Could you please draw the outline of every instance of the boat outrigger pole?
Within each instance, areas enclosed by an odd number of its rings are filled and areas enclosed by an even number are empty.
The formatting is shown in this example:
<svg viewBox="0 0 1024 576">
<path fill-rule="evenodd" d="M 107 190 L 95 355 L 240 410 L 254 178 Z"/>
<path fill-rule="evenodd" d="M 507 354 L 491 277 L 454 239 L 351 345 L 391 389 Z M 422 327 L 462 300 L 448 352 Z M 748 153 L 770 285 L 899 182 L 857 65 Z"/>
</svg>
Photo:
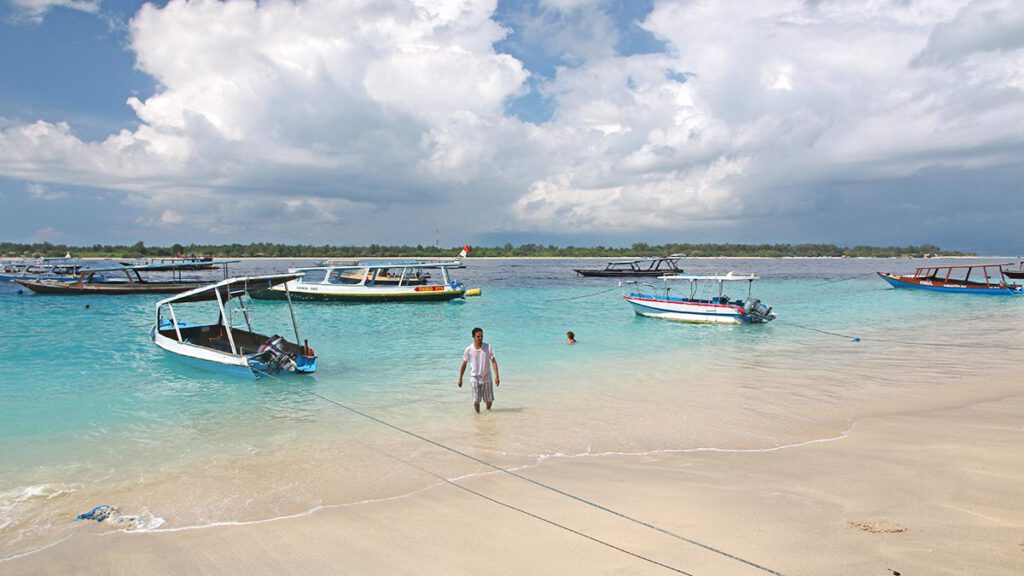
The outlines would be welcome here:
<svg viewBox="0 0 1024 576">
<path fill-rule="evenodd" d="M 289 310 L 297 344 L 302 343 L 298 330 L 291 298 L 287 283 L 284 283 L 284 289 L 286 294 L 286 298 L 288 302 Z"/>
<path fill-rule="evenodd" d="M 214 291 L 220 312 L 221 318 L 221 325 L 225 327 L 232 354 L 238 354 L 238 352 L 233 339 L 232 330 L 229 324 L 224 304 L 221 298 L 220 290 L 216 289 Z"/>
</svg>

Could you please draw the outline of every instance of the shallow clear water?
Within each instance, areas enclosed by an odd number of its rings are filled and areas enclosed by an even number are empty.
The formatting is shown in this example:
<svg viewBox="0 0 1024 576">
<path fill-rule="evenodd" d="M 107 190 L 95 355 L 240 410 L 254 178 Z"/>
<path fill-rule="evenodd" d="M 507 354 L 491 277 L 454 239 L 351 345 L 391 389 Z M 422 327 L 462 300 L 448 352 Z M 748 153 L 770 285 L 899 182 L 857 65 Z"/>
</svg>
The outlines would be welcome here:
<svg viewBox="0 0 1024 576">
<path fill-rule="evenodd" d="M 856 414 L 993 391 L 964 383 L 985 367 L 994 374 L 1020 364 L 1023 297 L 965 296 L 890 289 L 873 271 L 911 272 L 915 261 L 856 259 L 685 260 L 687 272 L 757 271 L 762 278 L 753 293 L 778 311 L 778 321 L 763 326 L 696 326 L 634 316 L 615 280 L 576 277 L 572 267 L 603 265 L 601 260 L 472 260 L 455 276 L 484 295 L 461 302 L 425 304 L 295 304 L 300 332 L 320 357 L 316 376 L 245 380 L 189 368 L 155 347 L 148 339 L 155 297 L 74 297 L 25 295 L 6 285 L 0 291 L 0 559 L 56 541 L 74 528 L 73 515 L 101 503 L 116 503 L 123 512 L 165 520 L 164 529 L 260 519 L 407 493 L 430 483 L 401 462 L 417 461 L 448 477 L 477 472 L 481 469 L 307 393 L 314 393 L 504 465 L 526 465 L 557 455 L 708 448 L 763 449 L 842 434 Z M 502 378 L 493 415 L 473 416 L 469 390 L 455 387 L 458 366 L 474 325 L 482 327 L 499 360 Z M 292 338 L 286 302 L 255 301 L 255 328 Z M 309 260 L 244 262 L 235 273 L 274 273 Z M 211 320 L 208 310 L 191 318 L 182 306 L 181 320 Z M 579 345 L 565 345 L 565 330 L 575 331 Z"/>
</svg>

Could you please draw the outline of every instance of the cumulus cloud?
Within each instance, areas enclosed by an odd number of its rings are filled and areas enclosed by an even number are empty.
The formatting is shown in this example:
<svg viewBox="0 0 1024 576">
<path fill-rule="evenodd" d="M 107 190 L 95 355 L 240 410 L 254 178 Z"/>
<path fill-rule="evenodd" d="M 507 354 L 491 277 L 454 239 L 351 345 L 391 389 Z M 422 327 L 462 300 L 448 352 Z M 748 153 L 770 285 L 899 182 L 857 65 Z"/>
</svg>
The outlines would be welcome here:
<svg viewBox="0 0 1024 576">
<path fill-rule="evenodd" d="M 974 54 L 984 52 L 1011 52 L 1024 47 L 1024 4 L 1014 0 L 976 0 L 967 4 L 952 20 L 940 23 L 931 31 L 926 45 L 920 53 L 915 56 L 914 63 L 920 65 L 933 65 L 954 63 Z"/>
<path fill-rule="evenodd" d="M 41 23 L 52 9 L 60 7 L 94 14 L 99 11 L 100 4 L 99 0 L 10 0 L 19 18 L 34 23 Z"/>
<path fill-rule="evenodd" d="M 60 200 L 69 198 L 71 196 L 67 192 L 51 190 L 44 185 L 37 183 L 28 183 L 27 190 L 32 198 L 41 200 L 50 201 Z"/>
<path fill-rule="evenodd" d="M 913 178 L 919 172 L 943 167 L 970 170 L 1020 161 L 1024 138 L 1018 127 L 1024 111 L 1019 5 L 1009 2 L 793 2 L 752 3 L 739 1 L 658 3 L 642 25 L 670 46 L 666 55 L 596 58 L 560 72 L 547 89 L 556 97 L 558 128 L 578 135 L 580 143 L 546 179 L 533 185 L 515 207 L 523 222 L 540 229 L 571 225 L 591 230 L 637 222 L 637 229 L 693 222 L 699 218 L 733 218 L 789 214 L 823 205 L 832 182 Z M 956 73 L 919 65 L 937 58 L 946 63 L 957 56 Z M 985 38 L 981 28 L 998 19 L 997 38 Z M 683 84 L 661 70 L 689 71 Z"/>
<path fill-rule="evenodd" d="M 468 225 L 476 232 L 493 229 L 575 232 L 682 230 L 690 223 L 792 215 L 821 208 L 835 182 L 911 181 L 924 171 L 976 170 L 1021 162 L 1024 74 L 1023 10 L 1011 0 L 923 0 L 912 2 L 778 0 L 774 2 L 658 2 L 640 25 L 666 46 L 664 53 L 619 55 L 616 23 L 604 4 L 570 0 L 544 0 L 500 23 L 495 0 L 392 0 L 384 2 L 226 2 L 173 0 L 162 7 L 146 3 L 131 20 L 129 42 L 138 69 L 158 80 L 156 94 L 126 99 L 140 125 L 96 141 L 85 141 L 61 121 L 0 124 L 0 174 L 48 186 L 73 184 L 120 192 L 144 225 L 246 232 L 257 222 L 266 230 L 292 230 L 332 242 L 343 229 L 351 241 L 380 238 L 381 219 L 400 223 L 391 230 Z M 552 116 L 537 126 L 510 116 L 505 105 L 533 88 L 552 107 Z M 554 63 L 549 76 L 538 82 L 519 59 L 495 49 L 511 32 L 543 61 Z"/>
</svg>

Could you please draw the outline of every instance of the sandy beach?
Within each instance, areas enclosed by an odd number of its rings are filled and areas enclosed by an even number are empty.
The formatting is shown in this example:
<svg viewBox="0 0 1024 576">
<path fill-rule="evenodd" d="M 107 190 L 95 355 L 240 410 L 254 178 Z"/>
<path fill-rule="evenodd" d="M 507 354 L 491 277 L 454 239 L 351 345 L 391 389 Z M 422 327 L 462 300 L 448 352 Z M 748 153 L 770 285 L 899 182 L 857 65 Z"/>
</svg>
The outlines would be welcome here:
<svg viewBox="0 0 1024 576">
<path fill-rule="evenodd" d="M 250 524 L 150 533 L 112 531 L 99 524 L 84 525 L 67 540 L 43 551 L 4 562 L 5 574 L 270 574 L 648 574 L 682 572 L 692 574 L 1016 574 L 1024 569 L 1024 395 L 938 410 L 862 417 L 837 438 L 764 451 L 707 451 L 550 459 L 515 473 L 658 528 L 664 533 L 508 474 L 496 472 L 436 484 L 410 495 L 382 501 L 322 509 L 302 516 Z"/>
</svg>

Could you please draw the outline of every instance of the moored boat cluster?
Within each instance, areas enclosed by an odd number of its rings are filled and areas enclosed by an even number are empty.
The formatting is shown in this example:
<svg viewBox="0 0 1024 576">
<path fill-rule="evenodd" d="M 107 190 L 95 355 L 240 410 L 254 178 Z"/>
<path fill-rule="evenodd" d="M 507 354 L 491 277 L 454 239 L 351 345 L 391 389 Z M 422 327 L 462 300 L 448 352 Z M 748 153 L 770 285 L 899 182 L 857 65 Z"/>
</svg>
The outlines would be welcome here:
<svg viewBox="0 0 1024 576">
<path fill-rule="evenodd" d="M 317 266 L 289 269 L 286 273 L 232 277 L 227 266 L 238 261 L 188 258 L 92 268 L 70 257 L 4 265 L 3 281 L 13 281 L 35 293 L 69 295 L 172 294 L 156 303 L 150 338 L 155 345 L 187 363 L 204 368 L 257 378 L 287 374 L 313 374 L 317 368 L 317 357 L 309 343 L 301 338 L 293 307 L 294 302 L 444 302 L 480 295 L 480 288 L 470 289 L 452 277 L 452 270 L 466 268 L 463 260 L 468 254 L 468 245 L 456 259 L 445 262 L 413 260 L 322 262 Z M 765 324 L 777 318 L 774 308 L 753 295 L 753 283 L 760 278 L 754 272 L 730 272 L 723 274 L 687 274 L 677 265 L 683 254 L 660 258 L 612 261 L 604 269 L 573 269 L 578 275 L 590 277 L 637 277 L 642 279 L 618 282 L 626 288 L 623 297 L 639 316 L 702 324 Z M 913 274 L 876 273 L 893 287 L 964 294 L 1020 295 L 1023 287 L 1011 281 L 1024 278 L 1024 262 L 918 267 Z M 287 301 L 295 341 L 279 335 L 259 332 L 252 326 L 251 303 L 250 298 Z M 215 322 L 192 323 L 178 319 L 184 304 L 216 301 L 219 315 Z M 745 294 L 730 297 L 726 292 L 745 283 Z M 187 274 L 199 271 L 222 275 L 219 280 Z M 661 286 L 642 281 L 646 277 L 656 277 Z M 166 275 L 156 280 L 150 275 Z"/>
</svg>

